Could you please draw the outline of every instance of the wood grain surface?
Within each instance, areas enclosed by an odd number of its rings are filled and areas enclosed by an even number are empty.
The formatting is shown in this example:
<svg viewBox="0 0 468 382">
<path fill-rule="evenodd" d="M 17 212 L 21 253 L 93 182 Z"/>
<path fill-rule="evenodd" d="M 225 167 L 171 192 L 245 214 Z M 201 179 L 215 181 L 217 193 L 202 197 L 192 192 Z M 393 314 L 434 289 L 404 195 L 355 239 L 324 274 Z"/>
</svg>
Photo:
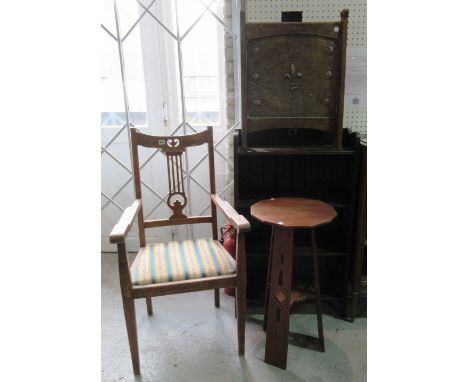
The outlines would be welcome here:
<svg viewBox="0 0 468 382">
<path fill-rule="evenodd" d="M 251 216 L 264 223 L 272 225 L 294 228 L 313 228 L 330 222 L 338 215 L 332 206 L 318 200 L 303 198 L 293 198 L 281 197 L 279 198 L 273 198 L 260 201 L 251 206 Z"/>
</svg>

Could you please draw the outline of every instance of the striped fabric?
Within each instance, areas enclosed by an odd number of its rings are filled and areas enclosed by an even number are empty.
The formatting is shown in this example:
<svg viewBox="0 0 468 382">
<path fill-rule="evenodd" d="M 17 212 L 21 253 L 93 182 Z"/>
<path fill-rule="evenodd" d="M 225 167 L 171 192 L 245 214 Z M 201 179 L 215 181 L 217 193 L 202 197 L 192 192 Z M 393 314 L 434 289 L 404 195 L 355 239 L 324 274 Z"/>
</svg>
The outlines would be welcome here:
<svg viewBox="0 0 468 382">
<path fill-rule="evenodd" d="M 236 265 L 235 261 L 221 245 L 218 241 L 211 239 L 197 239 L 195 240 L 173 241 L 162 243 L 151 244 L 141 249 L 131 267 L 132 281 L 134 285 L 143 285 L 208 277 L 235 273 L 236 269 Z"/>
</svg>

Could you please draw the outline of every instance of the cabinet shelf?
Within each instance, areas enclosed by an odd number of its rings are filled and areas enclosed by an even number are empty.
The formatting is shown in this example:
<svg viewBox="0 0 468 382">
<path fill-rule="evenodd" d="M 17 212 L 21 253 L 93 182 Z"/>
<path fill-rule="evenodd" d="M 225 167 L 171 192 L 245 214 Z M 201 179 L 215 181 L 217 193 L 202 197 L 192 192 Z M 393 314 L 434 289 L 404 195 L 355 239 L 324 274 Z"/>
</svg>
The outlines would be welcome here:
<svg viewBox="0 0 468 382">
<path fill-rule="evenodd" d="M 248 247 L 247 254 L 249 256 L 269 256 L 269 247 L 261 245 L 252 245 Z M 345 257 L 349 255 L 349 252 L 330 249 L 324 248 L 317 248 L 317 252 L 318 256 L 340 256 Z M 295 246 L 293 252 L 293 256 L 311 256 L 311 250 L 310 246 Z"/>
</svg>

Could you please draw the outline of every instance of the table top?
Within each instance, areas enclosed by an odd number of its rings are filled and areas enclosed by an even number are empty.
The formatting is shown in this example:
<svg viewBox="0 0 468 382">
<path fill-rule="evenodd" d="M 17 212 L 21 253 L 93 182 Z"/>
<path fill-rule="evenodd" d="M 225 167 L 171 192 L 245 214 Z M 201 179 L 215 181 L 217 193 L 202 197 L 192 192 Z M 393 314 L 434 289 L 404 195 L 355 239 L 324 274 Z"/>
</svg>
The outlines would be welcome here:
<svg viewBox="0 0 468 382">
<path fill-rule="evenodd" d="M 329 223 L 336 217 L 337 213 L 333 207 L 321 201 L 307 198 L 300 198 L 280 197 L 278 198 L 272 198 L 263 200 L 256 203 L 251 206 L 251 215 L 256 219 L 267 224 L 291 228 L 310 228 Z"/>
</svg>

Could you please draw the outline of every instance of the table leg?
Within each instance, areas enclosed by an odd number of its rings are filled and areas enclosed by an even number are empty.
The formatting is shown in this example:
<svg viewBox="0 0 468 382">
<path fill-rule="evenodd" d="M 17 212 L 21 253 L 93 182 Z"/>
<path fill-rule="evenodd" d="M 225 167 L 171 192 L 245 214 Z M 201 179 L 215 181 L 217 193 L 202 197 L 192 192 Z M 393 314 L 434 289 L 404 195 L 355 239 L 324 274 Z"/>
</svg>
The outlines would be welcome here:
<svg viewBox="0 0 468 382">
<path fill-rule="evenodd" d="M 274 235 L 274 231 L 275 227 L 273 225 L 272 228 L 270 247 L 270 251 L 268 260 L 268 264 L 266 280 L 265 296 L 264 305 L 264 312 L 263 329 L 265 332 L 267 327 L 268 311 L 268 305 L 270 293 L 271 270 L 272 258 L 273 245 Z"/>
<path fill-rule="evenodd" d="M 265 362 L 272 365 L 285 369 L 287 364 L 290 301 L 292 270 L 293 244 L 293 229 L 289 228 L 285 228 L 274 226 L 272 233 L 271 265 L 270 286 L 268 301 L 268 314 L 265 353 Z"/>
<path fill-rule="evenodd" d="M 319 271 L 318 266 L 318 257 L 316 247 L 315 235 L 315 231 L 313 228 L 311 231 L 311 247 L 312 253 L 313 273 L 313 284 L 316 294 L 316 300 L 317 320 L 318 332 L 319 340 L 321 351 L 325 352 L 324 338 L 322 318 L 322 311 L 320 291 Z"/>
</svg>

